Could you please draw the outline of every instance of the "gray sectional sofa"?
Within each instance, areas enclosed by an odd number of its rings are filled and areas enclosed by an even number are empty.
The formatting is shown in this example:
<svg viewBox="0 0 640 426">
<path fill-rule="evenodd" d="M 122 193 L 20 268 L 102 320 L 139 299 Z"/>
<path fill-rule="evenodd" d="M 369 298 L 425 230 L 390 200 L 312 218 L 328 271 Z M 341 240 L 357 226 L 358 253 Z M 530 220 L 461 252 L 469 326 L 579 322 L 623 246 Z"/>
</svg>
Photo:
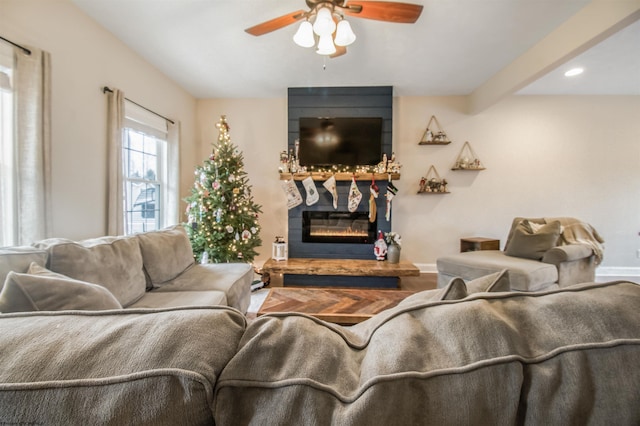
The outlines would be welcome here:
<svg viewBox="0 0 640 426">
<path fill-rule="evenodd" d="M 535 293 L 509 292 L 508 274 L 503 271 L 471 281 L 454 279 L 444 288 L 417 293 L 395 307 L 351 328 L 337 326 L 297 313 L 268 314 L 248 323 L 240 311 L 225 306 L 203 307 L 12 313 L 0 315 L 0 424 L 235 425 L 311 425 L 322 424 L 357 425 L 472 425 L 640 424 L 640 285 L 630 282 L 592 283 Z"/>
<path fill-rule="evenodd" d="M 80 241 L 56 238 L 40 241 L 28 247 L 17 247 L 0 249 L 0 286 L 7 287 L 0 295 L 0 312 L 39 310 L 170 308 L 174 307 L 227 305 L 245 313 L 249 305 L 253 272 L 251 265 L 244 263 L 207 264 L 195 264 L 192 248 L 183 226 L 178 225 L 167 229 L 136 234 L 130 236 L 104 237 Z M 54 297 L 61 293 L 70 294 L 67 298 Z"/>
</svg>

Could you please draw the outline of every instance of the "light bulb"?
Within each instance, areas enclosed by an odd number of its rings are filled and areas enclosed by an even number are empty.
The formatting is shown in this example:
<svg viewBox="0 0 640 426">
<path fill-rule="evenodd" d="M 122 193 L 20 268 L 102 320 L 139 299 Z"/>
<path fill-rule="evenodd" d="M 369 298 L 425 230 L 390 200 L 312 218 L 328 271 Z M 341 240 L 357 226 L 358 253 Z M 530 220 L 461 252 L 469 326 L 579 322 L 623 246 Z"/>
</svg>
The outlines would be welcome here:
<svg viewBox="0 0 640 426">
<path fill-rule="evenodd" d="M 316 34 L 320 36 L 324 36 L 332 34 L 336 30 L 336 25 L 333 20 L 332 13 L 330 9 L 326 7 L 323 7 L 318 10 L 317 15 L 315 21 L 313 25 L 313 29 Z"/>
<path fill-rule="evenodd" d="M 316 53 L 323 55 L 331 55 L 336 53 L 336 49 L 330 34 L 326 35 L 320 36 Z"/>
<path fill-rule="evenodd" d="M 353 43 L 357 39 L 351 28 L 349 22 L 345 20 L 342 20 L 338 23 L 335 40 L 335 44 L 339 46 L 347 46 Z"/>
<path fill-rule="evenodd" d="M 565 72 L 564 75 L 567 77 L 571 77 L 579 75 L 583 73 L 585 69 L 577 67 L 579 68 L 573 68 Z"/>
<path fill-rule="evenodd" d="M 305 20 L 300 26 L 297 31 L 293 37 L 294 42 L 298 45 L 305 48 L 312 47 L 315 43 L 315 38 L 314 38 L 312 25 L 309 21 Z"/>
</svg>

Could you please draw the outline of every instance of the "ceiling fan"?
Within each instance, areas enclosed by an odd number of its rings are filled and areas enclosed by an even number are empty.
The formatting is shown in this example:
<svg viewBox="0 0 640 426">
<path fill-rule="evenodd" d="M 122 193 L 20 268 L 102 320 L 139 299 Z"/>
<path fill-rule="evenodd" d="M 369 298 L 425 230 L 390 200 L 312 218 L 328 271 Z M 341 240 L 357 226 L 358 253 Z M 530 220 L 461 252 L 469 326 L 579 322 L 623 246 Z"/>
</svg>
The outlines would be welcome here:
<svg viewBox="0 0 640 426">
<path fill-rule="evenodd" d="M 309 10 L 299 10 L 264 22 L 244 30 L 251 35 L 258 36 L 274 31 L 304 19 L 294 37 L 296 44 L 305 47 L 313 47 L 318 38 L 317 53 L 334 57 L 346 54 L 346 46 L 352 43 L 356 38 L 348 22 L 344 19 L 345 15 L 355 17 L 397 23 L 415 23 L 423 9 L 422 5 L 398 2 L 357 0 L 305 0 Z"/>
</svg>

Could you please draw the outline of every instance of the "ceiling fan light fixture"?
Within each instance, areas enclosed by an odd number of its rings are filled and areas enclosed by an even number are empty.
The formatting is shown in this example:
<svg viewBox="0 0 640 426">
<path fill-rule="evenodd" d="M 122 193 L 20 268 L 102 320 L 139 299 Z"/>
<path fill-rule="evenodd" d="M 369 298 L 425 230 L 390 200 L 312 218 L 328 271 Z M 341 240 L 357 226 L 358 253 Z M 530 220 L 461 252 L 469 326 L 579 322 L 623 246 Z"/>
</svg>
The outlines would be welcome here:
<svg viewBox="0 0 640 426">
<path fill-rule="evenodd" d="M 316 34 L 320 36 L 327 36 L 332 34 L 336 29 L 336 25 L 333 20 L 332 13 L 330 9 L 326 7 L 321 7 L 317 12 L 315 21 L 313 25 L 313 29 Z"/>
<path fill-rule="evenodd" d="M 353 32 L 349 22 L 345 20 L 340 20 L 337 26 L 335 41 L 335 44 L 339 46 L 347 46 L 351 44 L 356 40 L 356 36 Z"/>
<path fill-rule="evenodd" d="M 297 31 L 293 37 L 294 42 L 298 45 L 307 48 L 315 46 L 315 38 L 313 32 L 312 24 L 308 20 L 304 20 L 300 25 Z"/>
<path fill-rule="evenodd" d="M 316 52 L 321 55 L 331 55 L 336 53 L 336 48 L 334 44 L 330 33 L 327 35 L 323 35 L 319 37 L 318 46 Z"/>
</svg>

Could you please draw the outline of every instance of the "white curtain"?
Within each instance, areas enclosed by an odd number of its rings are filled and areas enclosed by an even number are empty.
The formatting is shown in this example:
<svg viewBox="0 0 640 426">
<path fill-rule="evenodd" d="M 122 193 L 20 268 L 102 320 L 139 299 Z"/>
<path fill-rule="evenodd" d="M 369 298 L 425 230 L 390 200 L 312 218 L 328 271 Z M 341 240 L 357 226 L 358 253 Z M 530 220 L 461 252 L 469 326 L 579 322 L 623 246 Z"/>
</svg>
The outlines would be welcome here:
<svg viewBox="0 0 640 426">
<path fill-rule="evenodd" d="M 179 196 L 180 154 L 180 122 L 177 121 L 174 123 L 167 121 L 168 128 L 167 143 L 167 184 L 165 210 L 163 216 L 165 220 L 164 226 L 169 226 L 179 223 L 180 219 L 180 215 L 179 211 L 180 207 Z"/>
<path fill-rule="evenodd" d="M 15 216 L 14 221 L 15 227 L 14 244 L 21 245 L 30 244 L 37 240 L 49 237 L 52 228 L 51 211 L 51 63 L 49 53 L 30 47 L 31 55 L 15 47 L 14 57 L 15 61 L 14 76 L 15 116 L 14 143 L 14 187 L 13 196 Z"/>
<path fill-rule="evenodd" d="M 107 235 L 123 235 L 125 230 L 124 199 L 123 168 L 123 132 L 124 114 L 125 108 L 124 103 L 125 97 L 123 92 L 117 89 L 112 89 L 112 91 L 107 93 L 108 103 L 107 133 L 108 143 L 108 166 L 107 189 L 108 196 L 107 205 Z"/>
</svg>

